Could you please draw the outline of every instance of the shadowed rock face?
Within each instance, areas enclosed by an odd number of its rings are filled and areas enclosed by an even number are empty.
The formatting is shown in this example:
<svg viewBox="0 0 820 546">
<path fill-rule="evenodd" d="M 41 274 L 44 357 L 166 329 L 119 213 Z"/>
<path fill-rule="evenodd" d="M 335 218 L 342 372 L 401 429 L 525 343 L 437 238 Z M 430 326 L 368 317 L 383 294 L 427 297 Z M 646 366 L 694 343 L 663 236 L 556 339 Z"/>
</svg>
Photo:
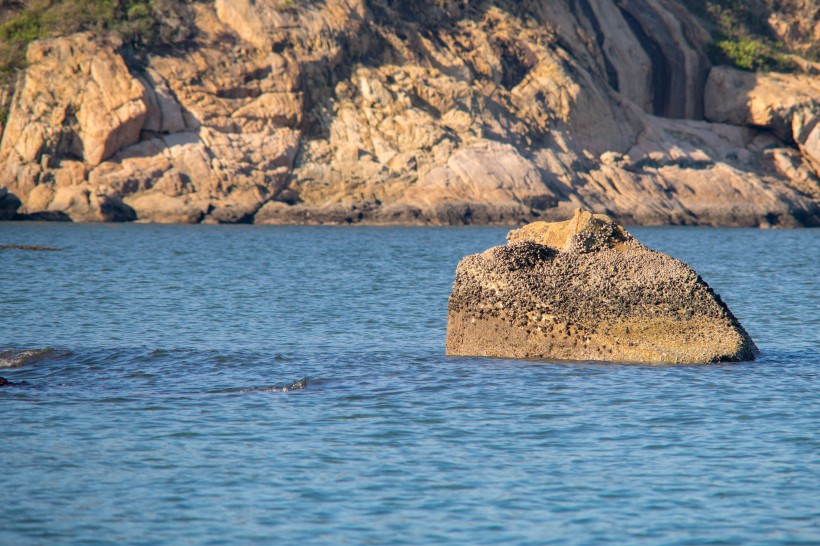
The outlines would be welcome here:
<svg viewBox="0 0 820 546">
<path fill-rule="evenodd" d="M 461 355 L 659 363 L 700 363 L 753 360 L 758 348 L 716 293 L 687 264 L 642 245 L 627 232 L 605 216 L 578 210 L 570 221 L 555 223 L 537 222 L 509 233 L 509 243 L 465 258 L 459 263 L 449 305 L 446 350 L 448 355 Z"/>
<path fill-rule="evenodd" d="M 0 221 L 5 220 L 11 220 L 14 216 L 21 203 L 17 197 L 8 193 L 6 189 L 0 186 Z"/>
</svg>

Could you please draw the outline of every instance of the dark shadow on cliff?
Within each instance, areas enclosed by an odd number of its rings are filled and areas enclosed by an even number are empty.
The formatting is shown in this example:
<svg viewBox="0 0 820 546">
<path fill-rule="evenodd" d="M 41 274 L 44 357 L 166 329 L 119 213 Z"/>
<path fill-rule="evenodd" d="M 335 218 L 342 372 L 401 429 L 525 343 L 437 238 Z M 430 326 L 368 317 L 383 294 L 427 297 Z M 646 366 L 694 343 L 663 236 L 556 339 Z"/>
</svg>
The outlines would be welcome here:
<svg viewBox="0 0 820 546">
<path fill-rule="evenodd" d="M 14 194 L 9 192 L 4 188 L 0 187 L 0 221 L 9 220 L 13 220 L 16 214 L 18 209 L 22 204 L 20 199 Z"/>
<path fill-rule="evenodd" d="M 59 211 L 38 211 L 40 212 L 28 213 L 19 213 L 14 216 L 13 220 L 18 221 L 34 221 L 57 222 L 72 222 L 72 220 L 65 212 Z"/>
</svg>

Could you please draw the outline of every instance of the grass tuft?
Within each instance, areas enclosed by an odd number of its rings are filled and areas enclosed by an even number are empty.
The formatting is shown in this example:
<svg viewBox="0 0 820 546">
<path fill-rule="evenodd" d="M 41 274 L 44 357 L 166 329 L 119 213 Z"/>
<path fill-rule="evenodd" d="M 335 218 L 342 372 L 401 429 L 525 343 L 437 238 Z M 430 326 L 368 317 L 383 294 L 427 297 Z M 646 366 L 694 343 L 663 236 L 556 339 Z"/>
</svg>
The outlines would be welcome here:
<svg viewBox="0 0 820 546">
<path fill-rule="evenodd" d="M 793 72 L 799 69 L 798 65 L 788 57 L 790 53 L 786 44 L 778 40 L 768 23 L 768 18 L 771 8 L 764 2 L 745 0 L 683 0 L 683 3 L 706 22 L 712 33 L 713 39 L 709 49 L 710 58 L 714 64 L 726 64 L 746 71 L 768 71 Z"/>
<path fill-rule="evenodd" d="M 25 52 L 29 43 L 38 39 L 55 36 L 62 36 L 81 31 L 89 31 L 101 34 L 117 35 L 127 43 L 138 49 L 176 42 L 187 37 L 189 30 L 190 1 L 180 0 L 31 0 L 23 3 L 21 9 L 0 19 L 0 83 L 8 82 L 16 71 L 25 67 Z"/>
</svg>

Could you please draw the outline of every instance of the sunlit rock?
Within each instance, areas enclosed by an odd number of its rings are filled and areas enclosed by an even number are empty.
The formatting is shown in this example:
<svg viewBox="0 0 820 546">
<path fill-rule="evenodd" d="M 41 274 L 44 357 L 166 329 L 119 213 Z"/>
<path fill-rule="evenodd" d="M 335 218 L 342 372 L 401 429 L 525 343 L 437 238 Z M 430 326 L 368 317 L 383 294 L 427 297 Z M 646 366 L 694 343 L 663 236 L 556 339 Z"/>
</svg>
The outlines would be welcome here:
<svg viewBox="0 0 820 546">
<path fill-rule="evenodd" d="M 571 220 L 556 223 L 536 222 L 508 233 L 509 243 L 463 259 L 457 267 L 455 283 L 450 297 L 446 349 L 448 355 L 460 355 L 656 363 L 701 363 L 752 360 L 758 352 L 755 344 L 716 293 L 687 264 L 642 245 L 623 228 L 604 215 L 593 214 L 579 209 Z"/>
</svg>

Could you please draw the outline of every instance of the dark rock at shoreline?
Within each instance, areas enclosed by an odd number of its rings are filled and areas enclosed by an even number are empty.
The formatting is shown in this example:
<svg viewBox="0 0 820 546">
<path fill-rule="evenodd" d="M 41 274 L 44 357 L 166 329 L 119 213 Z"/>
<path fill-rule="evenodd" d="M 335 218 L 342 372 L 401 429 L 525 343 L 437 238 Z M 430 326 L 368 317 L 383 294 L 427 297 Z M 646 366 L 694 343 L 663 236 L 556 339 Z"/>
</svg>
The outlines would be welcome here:
<svg viewBox="0 0 820 546">
<path fill-rule="evenodd" d="M 459 263 L 448 309 L 447 354 L 508 357 L 659 363 L 701 363 L 752 360 L 758 352 L 755 344 L 717 294 L 690 268 L 680 261 L 646 247 L 607 217 L 578 210 L 570 221 L 553 223 L 537 222 L 510 232 L 508 244 L 466 257 Z"/>
<path fill-rule="evenodd" d="M 7 189 L 0 187 L 0 221 L 5 221 L 12 220 L 21 204 L 21 200 L 14 195 L 9 193 Z"/>
</svg>

